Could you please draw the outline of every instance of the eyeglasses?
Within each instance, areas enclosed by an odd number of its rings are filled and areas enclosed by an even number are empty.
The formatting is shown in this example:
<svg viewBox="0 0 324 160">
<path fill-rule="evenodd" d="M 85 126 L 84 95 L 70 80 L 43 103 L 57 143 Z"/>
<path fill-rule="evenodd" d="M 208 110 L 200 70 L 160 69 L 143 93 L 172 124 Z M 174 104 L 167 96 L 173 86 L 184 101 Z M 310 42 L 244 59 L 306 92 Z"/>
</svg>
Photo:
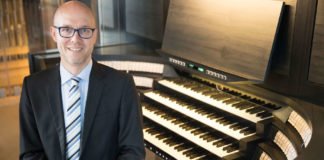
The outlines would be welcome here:
<svg viewBox="0 0 324 160">
<path fill-rule="evenodd" d="M 75 32 L 78 32 L 79 37 L 83 38 L 84 39 L 90 39 L 93 35 L 93 31 L 94 33 L 95 28 L 80 28 L 76 29 L 69 27 L 60 27 L 54 26 L 54 28 L 58 29 L 60 36 L 64 38 L 69 38 L 73 37 Z"/>
</svg>

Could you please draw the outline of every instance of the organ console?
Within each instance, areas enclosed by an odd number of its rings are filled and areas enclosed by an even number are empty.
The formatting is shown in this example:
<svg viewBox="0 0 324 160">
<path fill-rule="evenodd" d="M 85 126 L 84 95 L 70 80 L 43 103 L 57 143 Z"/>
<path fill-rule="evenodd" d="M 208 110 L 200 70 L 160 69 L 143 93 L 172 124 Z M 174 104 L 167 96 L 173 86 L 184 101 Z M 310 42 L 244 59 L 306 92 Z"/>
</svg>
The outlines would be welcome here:
<svg viewBox="0 0 324 160">
<path fill-rule="evenodd" d="M 305 116 L 295 110 L 296 104 L 270 99 L 265 96 L 255 95 L 237 88 L 238 84 L 246 84 L 261 83 L 265 79 L 274 41 L 282 10 L 283 3 L 278 1 L 257 2 L 252 0 L 243 5 L 234 0 L 224 1 L 216 1 L 204 0 L 209 6 L 201 4 L 192 5 L 197 1 L 186 2 L 174 0 L 170 2 L 169 12 L 161 50 L 158 52 L 177 70 L 177 75 L 172 77 L 164 77 L 154 80 L 152 89 L 141 92 L 144 121 L 144 138 L 148 148 L 164 159 L 263 159 L 289 160 L 296 159 L 299 153 L 307 146 L 312 135 L 312 127 Z M 258 18 L 259 14 L 267 20 L 266 24 Z M 259 24 L 256 26 L 244 26 L 253 22 Z M 284 99 L 286 98 L 276 94 L 275 98 Z M 249 35 L 261 31 L 262 35 Z M 206 37 L 204 30 L 210 31 Z M 186 21 L 182 19 L 192 19 L 192 21 Z M 206 22 L 198 24 L 194 21 Z M 236 22 L 238 16 L 241 22 Z M 201 26 L 199 31 L 194 30 Z M 246 9 L 251 9 L 246 14 Z M 242 42 L 242 39 L 250 40 Z M 243 22 L 242 18 L 248 22 Z M 178 140 L 169 140 L 174 138 Z M 268 11 L 263 7 L 267 7 Z"/>
<path fill-rule="evenodd" d="M 218 159 L 295 159 L 302 150 L 307 146 L 312 135 L 311 125 L 298 113 L 292 109 L 288 104 L 284 105 L 235 90 L 224 85 L 207 83 L 196 77 L 181 77 L 175 78 L 164 78 L 160 80 L 155 80 L 153 90 L 146 91 L 141 94 L 143 99 L 142 102 L 144 121 L 149 121 L 160 127 L 163 127 L 169 131 L 168 135 L 180 136 L 191 143 L 193 143 L 205 151 L 197 156 L 202 159 L 205 156 L 212 154 Z M 157 135 L 144 132 L 145 140 L 149 142 L 151 149 L 156 143 L 156 149 L 164 150 L 166 144 L 160 139 L 154 139 Z M 178 159 L 195 159 L 196 157 L 172 157 L 173 155 L 167 152 L 171 157 Z M 280 120 L 280 114 L 288 114 L 288 118 L 284 121 Z M 159 152 L 162 156 L 166 157 L 168 156 Z M 252 151 L 258 150 L 257 153 Z"/>
</svg>

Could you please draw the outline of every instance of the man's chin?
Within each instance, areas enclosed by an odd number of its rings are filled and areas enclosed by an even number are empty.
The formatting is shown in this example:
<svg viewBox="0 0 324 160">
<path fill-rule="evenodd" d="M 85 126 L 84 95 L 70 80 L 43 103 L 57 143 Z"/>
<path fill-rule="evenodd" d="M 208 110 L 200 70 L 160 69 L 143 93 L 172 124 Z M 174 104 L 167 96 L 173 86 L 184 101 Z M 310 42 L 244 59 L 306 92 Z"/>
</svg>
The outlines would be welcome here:
<svg viewBox="0 0 324 160">
<path fill-rule="evenodd" d="M 84 61 L 72 61 L 74 62 L 70 63 L 76 66 L 80 66 L 84 64 Z"/>
<path fill-rule="evenodd" d="M 84 60 L 80 60 L 72 59 L 74 60 L 69 60 L 66 62 L 70 65 L 75 66 L 79 66 L 83 64 L 84 64 Z"/>
</svg>

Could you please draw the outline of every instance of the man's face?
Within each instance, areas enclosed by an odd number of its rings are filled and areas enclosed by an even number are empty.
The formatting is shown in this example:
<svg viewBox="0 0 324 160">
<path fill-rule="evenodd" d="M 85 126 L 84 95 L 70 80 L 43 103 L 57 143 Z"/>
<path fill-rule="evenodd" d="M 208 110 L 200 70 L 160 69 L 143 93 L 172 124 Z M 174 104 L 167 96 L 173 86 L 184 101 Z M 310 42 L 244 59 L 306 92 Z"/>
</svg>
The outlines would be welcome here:
<svg viewBox="0 0 324 160">
<path fill-rule="evenodd" d="M 61 61 L 63 65 L 74 66 L 83 66 L 87 65 L 90 60 L 94 45 L 95 45 L 97 36 L 97 29 L 93 31 L 93 36 L 88 39 L 84 39 L 79 36 L 78 32 L 74 33 L 73 37 L 69 38 L 65 38 L 61 37 L 57 28 L 51 27 L 51 33 L 52 37 L 57 44 L 58 49 L 61 55 Z M 57 15 L 54 20 L 54 26 L 59 27 L 70 27 L 75 29 L 84 28 L 95 28 L 95 22 L 92 17 L 89 13 L 81 9 L 77 10 L 66 10 L 60 11 Z"/>
</svg>

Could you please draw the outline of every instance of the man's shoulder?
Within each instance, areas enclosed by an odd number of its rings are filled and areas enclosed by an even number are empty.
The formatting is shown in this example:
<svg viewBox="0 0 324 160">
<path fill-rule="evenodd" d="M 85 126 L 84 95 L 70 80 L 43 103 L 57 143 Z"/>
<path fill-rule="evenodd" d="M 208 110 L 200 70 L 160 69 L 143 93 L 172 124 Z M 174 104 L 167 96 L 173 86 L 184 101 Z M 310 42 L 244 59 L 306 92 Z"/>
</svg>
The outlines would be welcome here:
<svg viewBox="0 0 324 160">
<path fill-rule="evenodd" d="M 36 82 L 36 83 L 40 81 L 45 81 L 45 80 L 50 78 L 52 75 L 60 73 L 59 72 L 57 65 L 56 67 L 54 67 L 40 71 L 29 75 L 25 77 L 27 79 L 32 82 Z"/>
</svg>

